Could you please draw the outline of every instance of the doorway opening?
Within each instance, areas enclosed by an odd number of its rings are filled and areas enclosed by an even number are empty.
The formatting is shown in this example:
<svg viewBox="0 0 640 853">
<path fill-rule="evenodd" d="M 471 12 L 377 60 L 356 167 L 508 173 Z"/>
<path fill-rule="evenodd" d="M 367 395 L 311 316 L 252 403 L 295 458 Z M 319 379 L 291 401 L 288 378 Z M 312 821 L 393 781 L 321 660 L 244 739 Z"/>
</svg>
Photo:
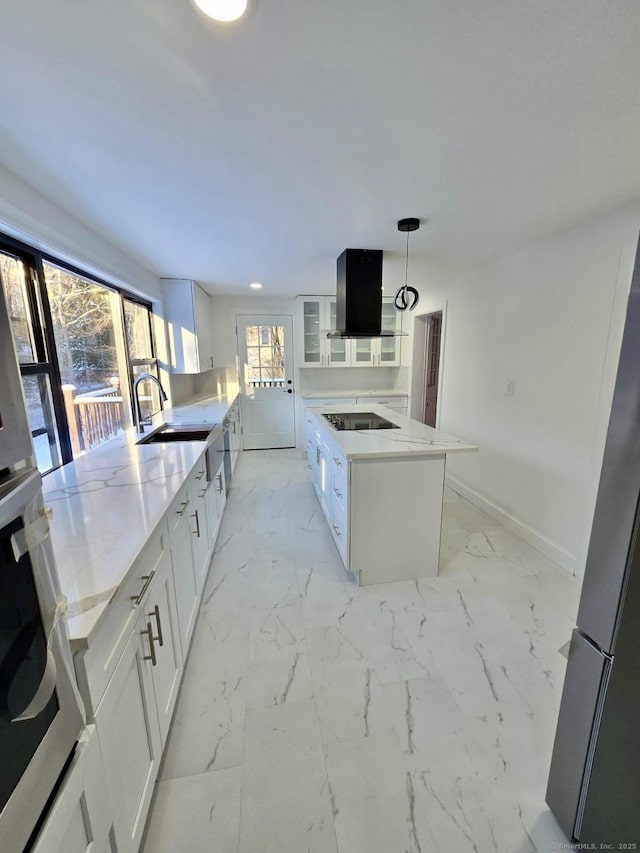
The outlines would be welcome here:
<svg viewBox="0 0 640 853">
<path fill-rule="evenodd" d="M 295 447 L 295 412 L 293 378 L 293 318 L 289 315 L 236 315 L 236 323 L 240 376 L 241 408 L 243 428 L 243 450 Z"/>
<path fill-rule="evenodd" d="M 439 421 L 439 399 L 443 336 L 443 309 L 416 317 L 414 328 L 413 359 L 411 398 L 411 417 L 435 429 Z"/>
</svg>

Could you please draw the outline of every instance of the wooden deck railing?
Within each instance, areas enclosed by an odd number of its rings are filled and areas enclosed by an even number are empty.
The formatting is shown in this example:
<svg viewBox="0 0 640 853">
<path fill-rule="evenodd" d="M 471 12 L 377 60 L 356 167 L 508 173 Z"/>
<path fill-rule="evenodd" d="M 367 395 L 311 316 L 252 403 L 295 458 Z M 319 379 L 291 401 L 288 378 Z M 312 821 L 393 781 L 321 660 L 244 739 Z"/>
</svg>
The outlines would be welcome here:
<svg viewBox="0 0 640 853">
<path fill-rule="evenodd" d="M 62 386 L 65 408 L 68 421 L 73 452 L 75 456 L 100 444 L 117 434 L 124 428 L 123 407 L 123 399 L 120 392 L 118 380 L 115 376 L 111 381 L 111 386 L 78 395 L 76 386 L 68 384 Z"/>
</svg>

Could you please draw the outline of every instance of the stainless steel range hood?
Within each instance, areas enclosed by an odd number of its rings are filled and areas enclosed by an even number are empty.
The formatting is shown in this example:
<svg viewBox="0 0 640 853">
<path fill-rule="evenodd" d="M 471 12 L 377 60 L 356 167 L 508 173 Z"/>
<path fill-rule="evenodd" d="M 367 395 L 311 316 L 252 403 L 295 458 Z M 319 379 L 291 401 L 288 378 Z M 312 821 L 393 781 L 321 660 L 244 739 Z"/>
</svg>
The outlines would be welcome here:
<svg viewBox="0 0 640 853">
<path fill-rule="evenodd" d="M 336 322 L 337 328 L 326 333 L 328 338 L 348 339 L 357 338 L 392 337 L 396 335 L 395 331 L 382 329 L 382 272 L 383 250 L 345 249 L 337 259 Z"/>
</svg>

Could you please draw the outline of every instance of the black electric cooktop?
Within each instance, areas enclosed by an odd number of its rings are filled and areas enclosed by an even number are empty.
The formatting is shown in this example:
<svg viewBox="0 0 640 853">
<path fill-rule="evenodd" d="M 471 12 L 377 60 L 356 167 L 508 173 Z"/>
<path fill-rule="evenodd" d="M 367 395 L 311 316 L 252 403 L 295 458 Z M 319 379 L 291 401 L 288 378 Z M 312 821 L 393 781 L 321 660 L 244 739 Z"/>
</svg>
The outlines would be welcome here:
<svg viewBox="0 0 640 853">
<path fill-rule="evenodd" d="M 323 413 L 323 417 L 327 419 L 333 428 L 337 430 L 366 430 L 389 429 L 396 429 L 400 427 L 383 417 L 372 412 L 367 412 L 363 413 Z"/>
</svg>

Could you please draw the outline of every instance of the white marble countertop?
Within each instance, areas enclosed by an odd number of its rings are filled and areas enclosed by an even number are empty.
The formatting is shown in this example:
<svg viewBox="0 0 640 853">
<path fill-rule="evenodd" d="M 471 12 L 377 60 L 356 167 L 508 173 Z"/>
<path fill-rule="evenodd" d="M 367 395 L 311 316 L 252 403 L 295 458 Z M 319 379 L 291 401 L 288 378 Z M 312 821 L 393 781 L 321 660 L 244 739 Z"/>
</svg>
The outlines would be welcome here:
<svg viewBox="0 0 640 853">
<path fill-rule="evenodd" d="M 377 405 L 357 404 L 359 405 L 310 407 L 306 410 L 312 413 L 321 429 L 337 446 L 349 460 L 405 457 L 418 457 L 451 453 L 477 451 L 478 447 L 444 432 L 430 427 L 384 406 Z M 386 418 L 399 427 L 398 429 L 341 431 L 334 429 L 321 414 L 325 412 L 363 412 L 372 412 Z"/>
<path fill-rule="evenodd" d="M 324 399 L 350 397 L 375 397 L 379 396 L 400 397 L 408 397 L 408 391 L 403 391 L 395 389 L 391 390 L 382 388 L 384 389 L 364 390 L 360 389 L 336 391 L 323 391 L 306 392 L 301 394 L 302 399 Z"/>
<path fill-rule="evenodd" d="M 145 544 L 206 448 L 206 442 L 198 441 L 137 445 L 140 436 L 131 429 L 44 477 L 43 488 L 45 503 L 52 511 L 51 534 L 61 588 L 68 601 L 68 626 L 73 649 L 83 645 Z M 164 422 L 187 423 L 220 423 L 237 397 L 202 398 L 167 410 L 152 419 L 154 427 Z"/>
</svg>

